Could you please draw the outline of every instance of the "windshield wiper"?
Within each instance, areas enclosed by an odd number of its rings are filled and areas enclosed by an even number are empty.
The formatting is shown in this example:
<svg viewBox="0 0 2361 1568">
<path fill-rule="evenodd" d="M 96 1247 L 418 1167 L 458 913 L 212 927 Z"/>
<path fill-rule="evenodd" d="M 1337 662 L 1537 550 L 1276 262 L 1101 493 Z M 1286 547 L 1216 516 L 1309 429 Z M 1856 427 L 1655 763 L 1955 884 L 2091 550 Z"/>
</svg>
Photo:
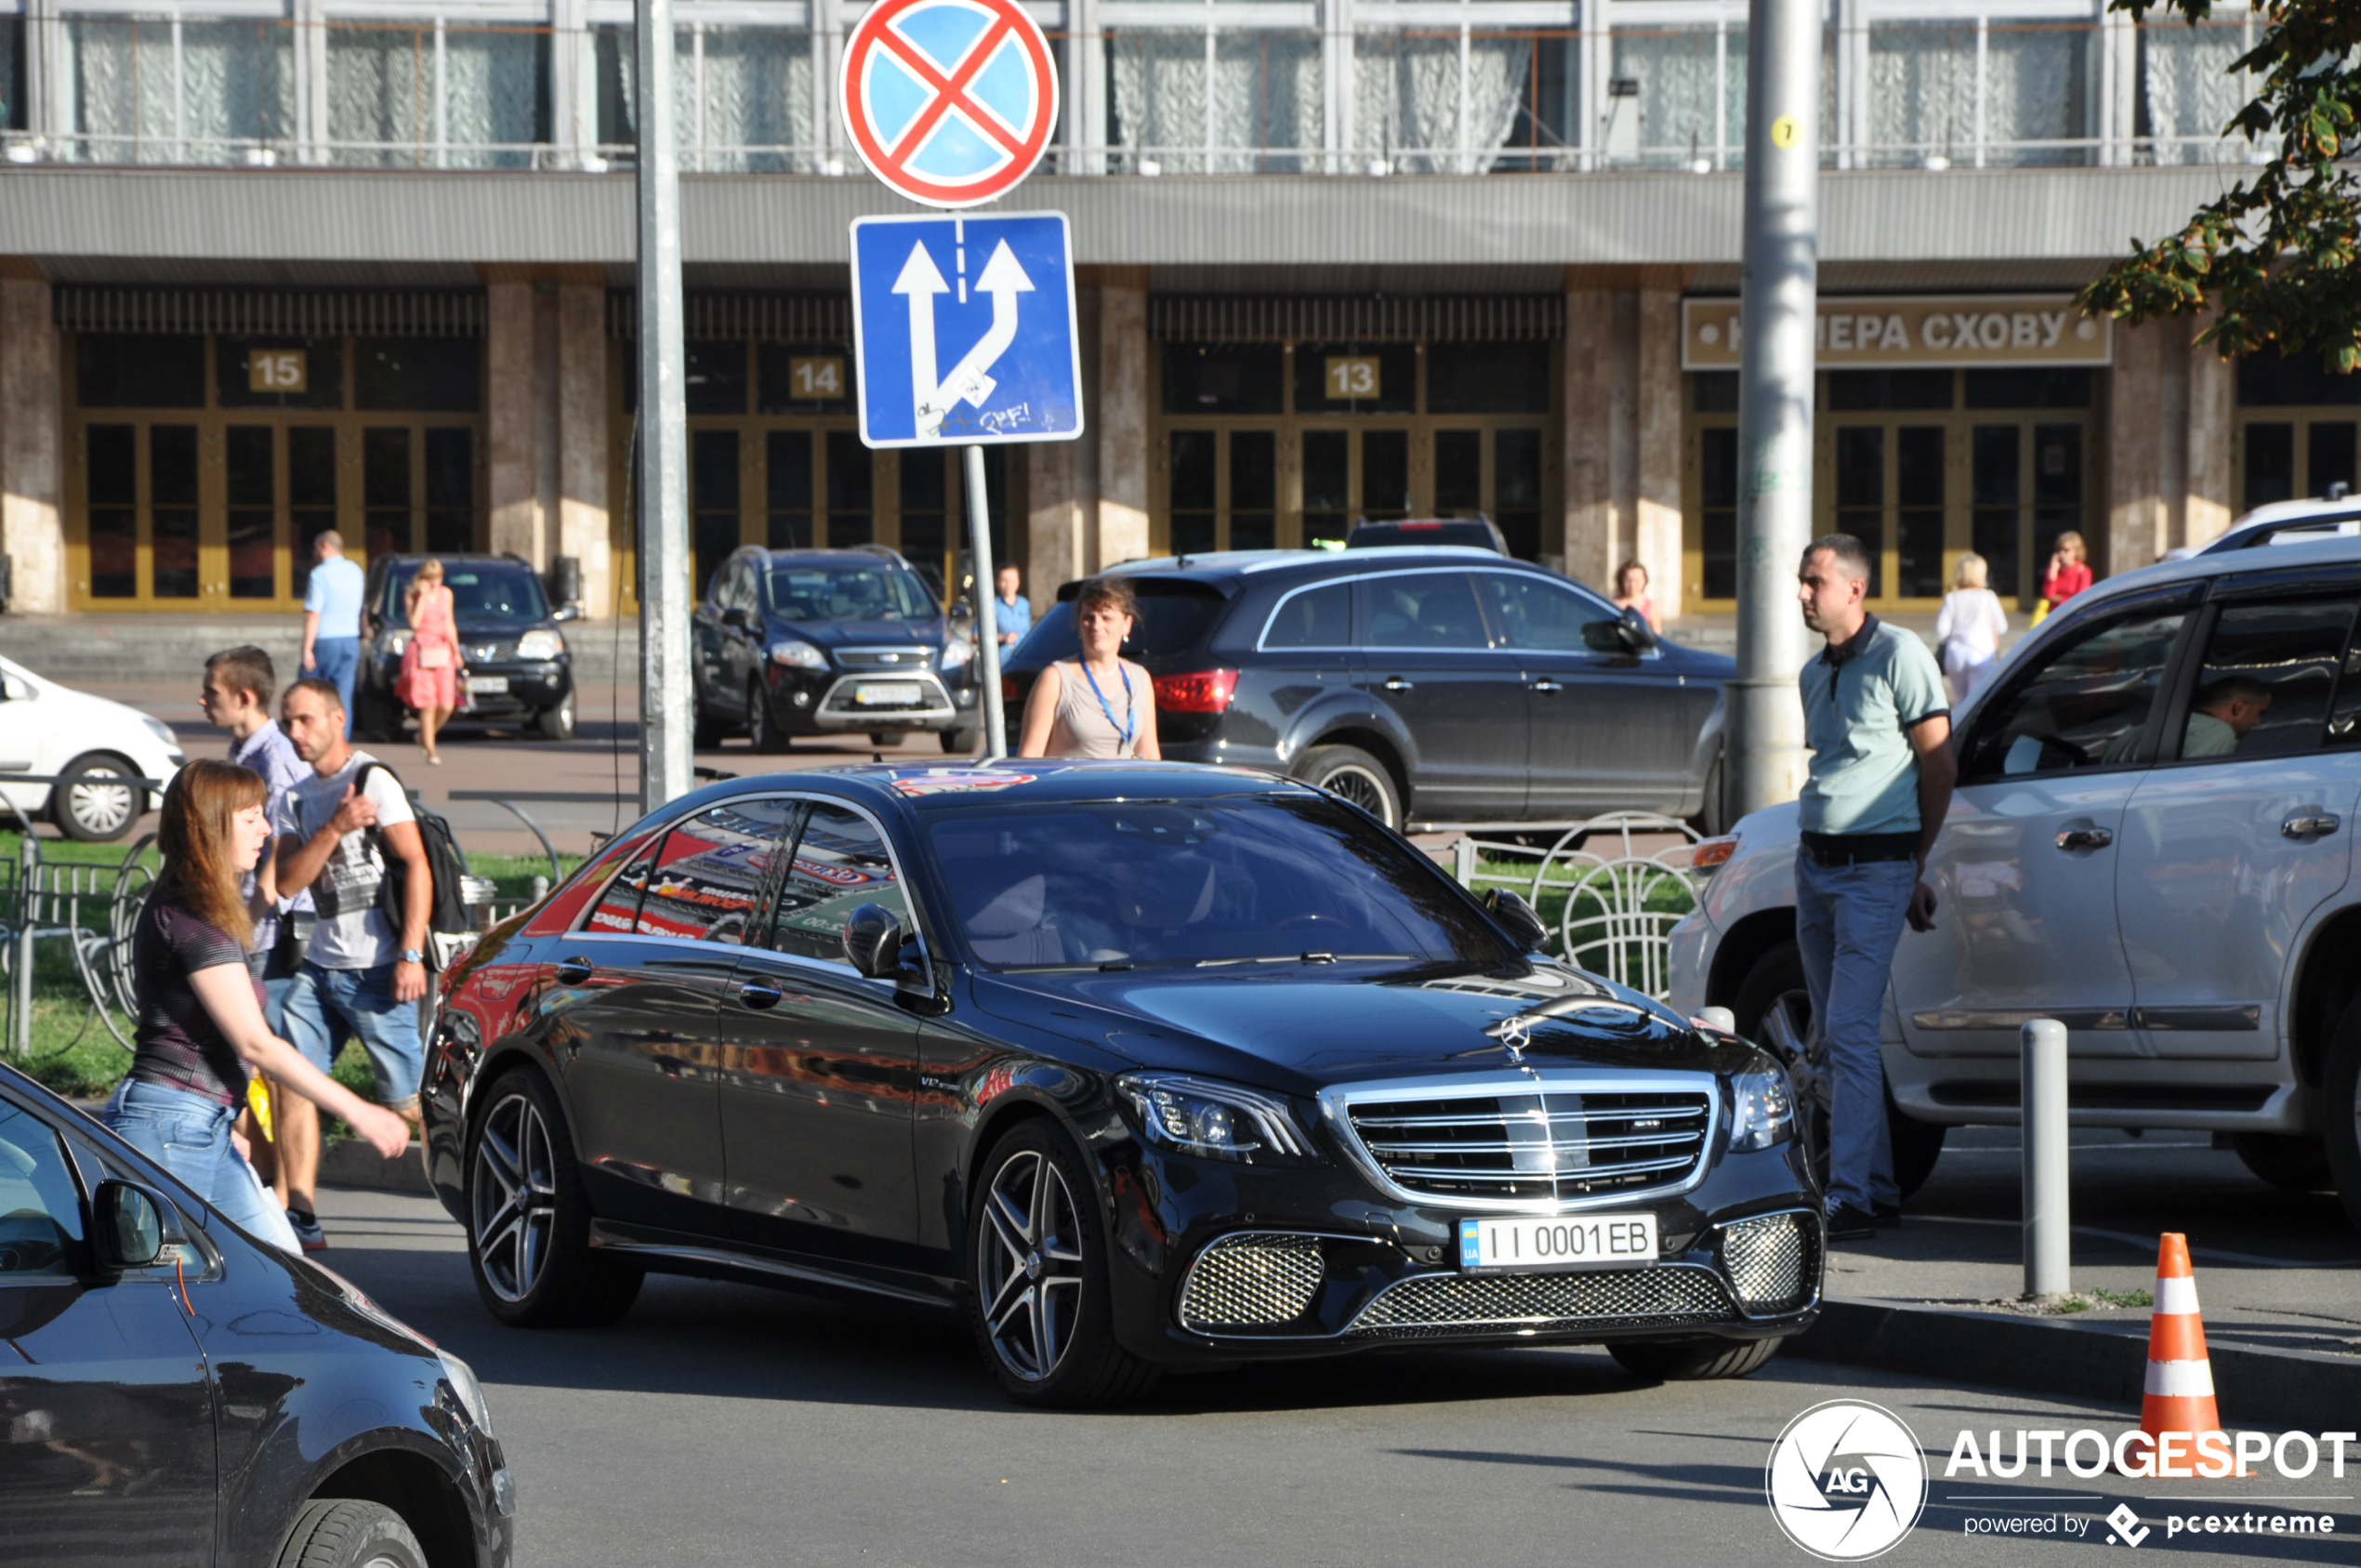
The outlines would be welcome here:
<svg viewBox="0 0 2361 1568">
<path fill-rule="evenodd" d="M 1325 952 L 1305 952 L 1300 954 L 1206 959 L 1194 960 L 1193 968 L 1221 967 L 1248 964 L 1325 964 L 1362 961 L 1410 961 L 1418 955 L 1408 954 L 1336 954 Z"/>
</svg>

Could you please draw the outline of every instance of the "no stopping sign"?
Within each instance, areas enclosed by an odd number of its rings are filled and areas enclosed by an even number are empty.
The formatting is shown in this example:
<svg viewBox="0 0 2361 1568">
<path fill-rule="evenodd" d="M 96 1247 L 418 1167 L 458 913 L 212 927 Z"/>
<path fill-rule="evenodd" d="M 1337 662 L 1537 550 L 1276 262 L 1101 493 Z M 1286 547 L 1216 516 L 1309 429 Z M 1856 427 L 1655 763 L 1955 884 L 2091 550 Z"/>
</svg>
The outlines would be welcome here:
<svg viewBox="0 0 2361 1568">
<path fill-rule="evenodd" d="M 1036 165 L 1055 128 L 1059 108 L 1058 86 L 1046 38 L 1016 0 L 880 0 L 859 21 L 847 45 L 838 97 L 847 131 L 864 162 L 877 178 L 913 201 L 942 208 L 962 208 L 994 201 L 1018 184 Z"/>
</svg>

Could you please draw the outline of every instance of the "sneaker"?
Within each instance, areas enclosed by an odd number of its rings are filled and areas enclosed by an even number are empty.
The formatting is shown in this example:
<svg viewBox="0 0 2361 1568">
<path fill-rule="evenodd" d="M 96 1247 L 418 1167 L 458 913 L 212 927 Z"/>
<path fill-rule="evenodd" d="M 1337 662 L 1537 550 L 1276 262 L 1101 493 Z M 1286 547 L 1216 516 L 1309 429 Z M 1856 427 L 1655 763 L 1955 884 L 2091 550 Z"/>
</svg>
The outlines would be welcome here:
<svg viewBox="0 0 2361 1568">
<path fill-rule="evenodd" d="M 1875 1225 L 1880 1229 L 1897 1227 L 1902 1221 L 1903 1214 L 1899 1205 L 1873 1201 L 1871 1210 Z"/>
<path fill-rule="evenodd" d="M 1840 1206 L 1827 1213 L 1827 1238 L 1832 1242 L 1854 1241 L 1873 1238 L 1876 1232 L 1876 1220 L 1872 1212 L 1850 1206 Z"/>
<path fill-rule="evenodd" d="M 314 1252 L 324 1250 L 329 1246 L 323 1229 L 314 1214 L 291 1208 L 286 1211 L 286 1216 L 304 1251 Z"/>
</svg>

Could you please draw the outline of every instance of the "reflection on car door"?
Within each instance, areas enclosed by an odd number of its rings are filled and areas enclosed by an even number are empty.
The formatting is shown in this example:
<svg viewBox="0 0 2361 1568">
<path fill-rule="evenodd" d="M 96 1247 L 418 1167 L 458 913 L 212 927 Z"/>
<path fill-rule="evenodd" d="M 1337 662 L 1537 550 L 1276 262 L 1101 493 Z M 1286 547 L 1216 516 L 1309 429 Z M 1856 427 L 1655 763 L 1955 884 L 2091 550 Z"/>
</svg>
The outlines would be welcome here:
<svg viewBox="0 0 2361 1568">
<path fill-rule="evenodd" d="M 1400 717 L 1418 749 L 1408 810 L 1416 817 L 1437 822 L 1523 813 L 1527 759 L 1523 681 L 1513 654 L 1495 650 L 1468 571 L 1380 573 L 1363 579 L 1365 664 L 1355 681 Z"/>
<path fill-rule="evenodd" d="M 722 1010 L 719 1033 L 725 1069 L 721 1096 L 732 1231 L 745 1241 L 854 1265 L 907 1266 L 917 1226 L 911 1145 L 911 1108 L 916 1081 L 917 1020 L 895 1005 L 891 983 L 864 979 L 846 961 L 842 940 L 846 921 L 861 903 L 883 904 L 911 927 L 907 901 L 881 831 L 869 818 L 838 803 L 812 801 L 778 889 L 768 948 L 747 947 Z"/>
<path fill-rule="evenodd" d="M 6 1556 L 15 1562 L 191 1566 L 213 1562 L 218 1463 L 212 1400 L 201 1351 L 171 1280 L 141 1271 L 111 1280 L 95 1272 L 82 1190 L 56 1130 L 25 1107 L 0 1097 L 0 1335 L 6 1336 L 7 1363 L 0 1372 L 0 1516 L 7 1527 Z"/>
<path fill-rule="evenodd" d="M 1515 652 L 1526 696 L 1528 774 L 1525 814 L 1536 817 L 1580 814 L 1605 809 L 1675 810 L 1682 805 L 1697 735 L 1717 694 L 1708 685 L 1690 693 L 1655 651 L 1643 654 L 1593 652 L 1584 640 L 1586 625 L 1613 626 L 1619 614 L 1612 606 L 1566 583 L 1530 573 L 1484 570 L 1475 575 L 1497 635 Z"/>
<path fill-rule="evenodd" d="M 2130 1026 L 2132 985 L 2117 924 L 2117 873 L 2125 810 L 2162 722 L 2158 692 L 2189 616 L 2186 593 L 2162 603 L 2153 600 L 2070 629 L 2022 663 L 2007 686 L 1977 713 L 1960 748 L 1960 783 L 1926 872 L 1939 902 L 1933 931 L 1903 933 L 1893 967 L 1893 994 L 1909 1049 L 1923 1056 L 2015 1055 L 2023 1021 L 2051 1016 L 2068 1024 L 2070 1051 L 2077 1055 L 2134 1055 L 2140 1048 Z"/>
<path fill-rule="evenodd" d="M 2165 750 L 2170 758 L 2143 777 L 2130 802 L 2118 856 L 2121 922 L 2142 1034 L 2158 1056 L 2267 1059 L 2277 1055 L 2286 1022 L 2280 1015 L 2283 981 L 2306 918 L 2349 879 L 2354 811 L 2361 801 L 2361 757 L 2351 719 L 2361 711 L 2361 672 L 2350 652 L 2359 592 L 2316 585 L 2299 597 L 2281 593 L 2221 604 Z M 2341 719 L 2344 731 L 2331 739 L 2330 723 Z"/>
<path fill-rule="evenodd" d="M 739 952 L 790 808 L 777 798 L 752 798 L 719 805 L 674 827 L 615 878 L 579 930 L 558 948 L 549 1039 L 565 1069 L 578 1144 L 602 1218 L 684 1232 L 721 1234 L 724 1166 L 717 1088 L 720 1056 L 714 1044 L 717 1010 L 731 989 Z"/>
</svg>

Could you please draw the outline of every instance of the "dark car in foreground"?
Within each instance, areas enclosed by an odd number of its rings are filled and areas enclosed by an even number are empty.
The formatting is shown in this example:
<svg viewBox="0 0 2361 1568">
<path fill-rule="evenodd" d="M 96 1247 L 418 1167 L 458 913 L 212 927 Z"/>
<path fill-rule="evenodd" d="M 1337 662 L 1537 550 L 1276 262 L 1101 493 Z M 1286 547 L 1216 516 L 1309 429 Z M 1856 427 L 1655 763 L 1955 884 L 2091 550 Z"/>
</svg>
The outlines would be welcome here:
<svg viewBox="0 0 2361 1568">
<path fill-rule="evenodd" d="M 1155 763 L 1009 762 L 979 766 L 865 767 L 725 782 L 684 797 L 626 832 L 538 907 L 495 929 L 453 975 L 429 1049 L 424 1093 L 429 1176 L 467 1229 L 479 1291 L 494 1316 L 516 1325 L 613 1322 L 653 1270 L 962 1309 L 986 1364 L 1012 1398 L 1049 1405 L 1115 1402 L 1144 1390 L 1161 1371 L 1422 1343 L 1597 1341 L 1645 1377 L 1726 1377 L 1751 1371 L 1817 1313 L 1823 1243 L 1819 1196 L 1794 1135 L 1786 1079 L 1770 1056 L 1535 952 L 1539 922 L 1513 898 L 1479 901 L 1371 816 L 1322 792 L 1259 771 Z"/>
<path fill-rule="evenodd" d="M 692 622 L 696 745 L 710 750 L 729 732 L 745 732 L 758 752 L 783 751 L 796 735 L 864 733 L 878 745 L 898 744 L 911 730 L 939 733 L 946 752 L 974 750 L 979 728 L 971 635 L 947 618 L 934 592 L 900 555 L 884 547 L 783 550 L 749 546 L 737 550 L 717 569 Z"/>
<path fill-rule="evenodd" d="M 1167 758 L 1265 767 L 1339 793 L 1389 823 L 1567 820 L 1626 809 L 1694 818 L 1708 832 L 1720 828 L 1723 688 L 1734 661 L 1655 639 L 1643 620 L 1555 572 L 1461 546 L 1342 551 L 1253 551 L 1139 561 L 1110 569 L 1129 584 L 1142 613 L 1126 652 L 1154 679 L 1160 747 Z M 1078 652 L 1069 584 L 1004 665 L 1004 693 L 1012 735 L 1038 671 Z"/>
<path fill-rule="evenodd" d="M 330 1271 L 248 1237 L 112 1133 L 16 1071 L 0 1067 L 0 1327 L 10 1351 L 0 1382 L 0 1539 L 11 1562 L 141 1568 L 209 1564 L 305 1568 L 503 1568 L 514 1559 L 515 1486 L 473 1371 L 398 1322 Z"/>
<path fill-rule="evenodd" d="M 549 740 L 571 740 L 575 732 L 576 706 L 571 658 L 561 624 L 576 619 L 574 606 L 552 607 L 538 574 L 514 555 L 439 554 L 451 590 L 464 674 L 464 705 L 450 723 L 524 730 Z M 404 596 L 428 555 L 392 555 L 372 558 L 366 581 L 364 641 L 355 696 L 354 731 L 363 741 L 399 739 L 405 709 L 393 692 L 411 631 L 404 610 Z"/>
</svg>

